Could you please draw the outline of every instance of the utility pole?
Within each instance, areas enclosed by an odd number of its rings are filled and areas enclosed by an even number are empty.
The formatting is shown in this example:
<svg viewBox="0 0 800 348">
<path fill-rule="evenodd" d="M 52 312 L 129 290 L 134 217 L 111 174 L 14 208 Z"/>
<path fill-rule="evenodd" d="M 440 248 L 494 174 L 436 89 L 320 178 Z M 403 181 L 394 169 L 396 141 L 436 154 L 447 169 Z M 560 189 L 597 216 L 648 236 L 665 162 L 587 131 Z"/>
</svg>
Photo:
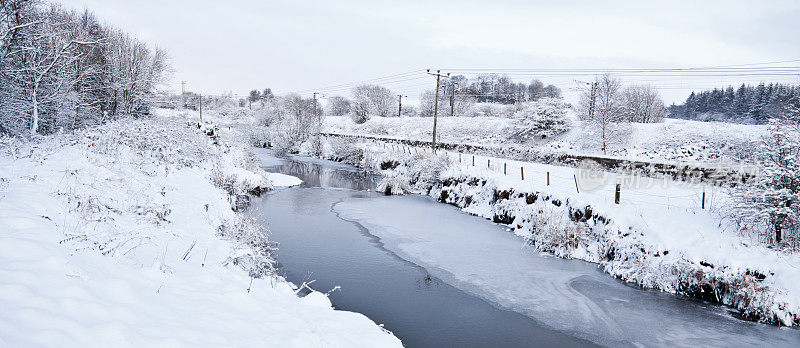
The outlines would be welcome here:
<svg viewBox="0 0 800 348">
<path fill-rule="evenodd" d="M 401 94 L 399 94 L 397 95 L 399 99 L 398 100 L 399 109 L 398 110 L 398 117 L 401 117 L 402 111 L 402 98 L 408 96 L 404 96 Z"/>
<path fill-rule="evenodd" d="M 318 117 L 320 116 L 318 110 L 317 95 L 320 95 L 320 98 L 324 98 L 324 94 L 323 96 L 322 93 L 318 92 L 314 92 L 313 95 L 314 114 L 317 118 Z"/>
<path fill-rule="evenodd" d="M 596 98 L 598 90 L 598 81 L 592 82 L 587 82 L 575 80 L 576 83 L 590 86 L 590 92 L 589 109 L 587 112 L 587 117 L 591 119 L 594 116 L 595 112 Z M 581 88 L 577 88 L 578 91 L 583 91 L 586 89 Z"/>
<path fill-rule="evenodd" d="M 181 102 L 181 108 L 185 108 L 186 107 L 185 92 L 185 86 L 186 82 L 187 81 L 183 80 L 181 82 L 182 87 Z"/>
<path fill-rule="evenodd" d="M 589 111 L 589 117 L 590 119 L 594 116 L 594 112 L 596 101 L 596 97 L 598 84 L 597 80 L 591 84 L 590 102 Z"/>
<path fill-rule="evenodd" d="M 456 88 L 458 84 L 457 82 L 453 82 L 451 85 L 452 87 L 452 93 L 450 99 L 451 112 L 451 116 L 454 116 L 455 95 Z"/>
<path fill-rule="evenodd" d="M 445 74 L 441 74 L 440 70 L 437 70 L 436 73 L 431 73 L 429 68 L 427 70 L 427 74 L 432 75 L 436 77 L 436 87 L 435 98 L 434 121 L 433 128 L 432 145 L 432 149 L 435 154 L 436 148 L 436 136 L 437 126 L 438 106 L 438 102 L 440 83 L 440 78 L 444 77 L 445 78 L 449 78 L 450 74 L 449 73 Z"/>
</svg>

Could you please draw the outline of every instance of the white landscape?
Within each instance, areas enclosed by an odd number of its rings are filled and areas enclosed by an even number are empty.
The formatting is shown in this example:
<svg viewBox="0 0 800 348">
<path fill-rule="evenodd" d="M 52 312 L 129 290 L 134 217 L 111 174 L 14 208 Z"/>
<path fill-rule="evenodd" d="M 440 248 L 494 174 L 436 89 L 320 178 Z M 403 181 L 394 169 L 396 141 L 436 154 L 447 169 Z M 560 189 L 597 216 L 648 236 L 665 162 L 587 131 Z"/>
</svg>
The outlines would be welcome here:
<svg viewBox="0 0 800 348">
<path fill-rule="evenodd" d="M 95 346 L 168 347 L 621 346 L 652 347 L 739 346 L 800 347 L 800 49 L 794 45 L 798 24 L 786 15 L 800 10 L 794 2 L 767 2 L 565 4 L 501 2 L 305 3 L 108 2 L 96 0 L 0 0 L 0 347 L 78 347 Z"/>
</svg>

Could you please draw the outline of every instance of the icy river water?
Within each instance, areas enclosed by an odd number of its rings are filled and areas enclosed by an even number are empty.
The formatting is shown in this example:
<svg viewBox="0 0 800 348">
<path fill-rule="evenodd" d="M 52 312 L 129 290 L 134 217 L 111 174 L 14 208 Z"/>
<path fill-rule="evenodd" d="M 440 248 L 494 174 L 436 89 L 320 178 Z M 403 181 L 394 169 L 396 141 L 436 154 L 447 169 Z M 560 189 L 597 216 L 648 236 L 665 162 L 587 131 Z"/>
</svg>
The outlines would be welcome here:
<svg viewBox="0 0 800 348">
<path fill-rule="evenodd" d="M 723 307 L 626 285 L 599 270 L 597 265 L 576 260 L 565 260 L 538 253 L 524 247 L 522 239 L 491 222 L 421 196 L 386 197 L 370 191 L 378 179 L 350 166 L 309 158 L 277 158 L 268 150 L 257 149 L 266 170 L 300 177 L 304 182 L 301 186 L 277 190 L 255 200 L 249 212 L 269 227 L 272 240 L 280 243 L 277 258 L 283 276 L 297 284 L 313 280 L 312 287 L 323 292 L 341 286 L 329 296 L 336 309 L 362 313 L 391 331 L 409 347 L 475 346 L 488 347 L 559 346 L 739 346 L 800 347 L 800 330 L 774 327 L 737 319 Z"/>
</svg>

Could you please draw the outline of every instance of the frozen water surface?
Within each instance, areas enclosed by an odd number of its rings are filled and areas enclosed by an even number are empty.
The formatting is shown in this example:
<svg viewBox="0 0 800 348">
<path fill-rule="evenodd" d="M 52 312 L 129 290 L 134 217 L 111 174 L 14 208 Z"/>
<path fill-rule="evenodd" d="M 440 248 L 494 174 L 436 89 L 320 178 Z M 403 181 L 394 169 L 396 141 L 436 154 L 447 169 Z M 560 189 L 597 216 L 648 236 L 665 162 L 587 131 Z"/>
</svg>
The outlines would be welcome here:
<svg viewBox="0 0 800 348">
<path fill-rule="evenodd" d="M 317 161 L 312 163 L 296 158 L 272 166 L 271 170 L 299 177 L 303 182 L 302 186 L 280 190 L 256 202 L 251 212 L 270 226 L 272 239 L 281 243 L 277 258 L 288 279 L 296 283 L 312 280 L 314 288 L 325 291 L 339 285 L 342 289 L 331 294 L 331 300 L 337 308 L 361 312 L 395 333 L 408 346 L 568 346 L 599 344 L 617 346 L 800 346 L 800 331 L 738 320 L 722 307 L 626 285 L 599 270 L 595 264 L 543 255 L 523 246 L 523 240 L 499 226 L 481 218 L 468 215 L 455 208 L 421 196 L 382 197 L 364 190 L 374 187 L 375 177 L 361 173 L 351 167 Z"/>
<path fill-rule="evenodd" d="M 759 345 L 800 347 L 800 330 L 785 329 L 744 321 L 732 316 L 725 308 L 654 291 L 647 291 L 622 283 L 599 270 L 596 264 L 575 260 L 566 260 L 541 254 L 523 246 L 523 240 L 490 221 L 465 214 L 458 209 L 421 196 L 395 196 L 345 200 L 335 205 L 334 210 L 344 219 L 356 222 L 378 237 L 387 249 L 407 260 L 419 265 L 446 282 L 505 308 L 524 314 L 553 328 L 605 345 L 625 344 L 654 346 L 722 346 Z"/>
</svg>

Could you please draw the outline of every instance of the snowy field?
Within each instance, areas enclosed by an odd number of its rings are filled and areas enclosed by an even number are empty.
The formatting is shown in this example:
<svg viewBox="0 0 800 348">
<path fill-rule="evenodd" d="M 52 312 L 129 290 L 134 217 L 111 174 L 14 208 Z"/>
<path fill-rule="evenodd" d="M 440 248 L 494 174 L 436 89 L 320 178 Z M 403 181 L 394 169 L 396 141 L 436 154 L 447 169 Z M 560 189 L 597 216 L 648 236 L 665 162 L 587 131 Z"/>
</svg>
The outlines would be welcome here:
<svg viewBox="0 0 800 348">
<path fill-rule="evenodd" d="M 634 160 L 665 162 L 689 162 L 712 163 L 732 161 L 743 157 L 742 152 L 754 141 L 758 140 L 767 133 L 768 127 L 764 125 L 746 125 L 715 122 L 705 122 L 671 119 L 666 119 L 662 122 L 645 124 L 637 123 L 630 124 L 630 133 L 614 143 L 606 156 Z M 496 117 L 439 117 L 437 128 L 437 141 L 445 143 L 480 145 L 491 147 L 529 147 L 545 153 L 583 155 L 603 155 L 596 143 L 587 138 L 582 131 L 583 123 L 570 113 L 571 130 L 565 134 L 546 140 L 533 140 L 523 143 L 508 139 L 520 122 L 514 118 Z M 356 124 L 348 117 L 326 116 L 324 120 L 324 130 L 329 133 L 349 135 L 364 135 L 390 138 L 427 141 L 431 141 L 433 119 L 429 117 L 374 117 L 363 124 Z"/>
<path fill-rule="evenodd" d="M 238 195 L 252 190 L 299 184 L 299 178 L 264 173 L 236 134 L 222 135 L 219 146 L 182 118 L 116 121 L 69 135 L 55 135 L 30 143 L 9 142 L 0 146 L 0 321 L 0 346 L 270 346 L 293 347 L 330 346 L 401 346 L 398 339 L 361 314 L 334 310 L 325 294 L 314 292 L 300 298 L 296 286 L 268 273 L 272 262 L 262 229 L 234 212 Z"/>
</svg>

